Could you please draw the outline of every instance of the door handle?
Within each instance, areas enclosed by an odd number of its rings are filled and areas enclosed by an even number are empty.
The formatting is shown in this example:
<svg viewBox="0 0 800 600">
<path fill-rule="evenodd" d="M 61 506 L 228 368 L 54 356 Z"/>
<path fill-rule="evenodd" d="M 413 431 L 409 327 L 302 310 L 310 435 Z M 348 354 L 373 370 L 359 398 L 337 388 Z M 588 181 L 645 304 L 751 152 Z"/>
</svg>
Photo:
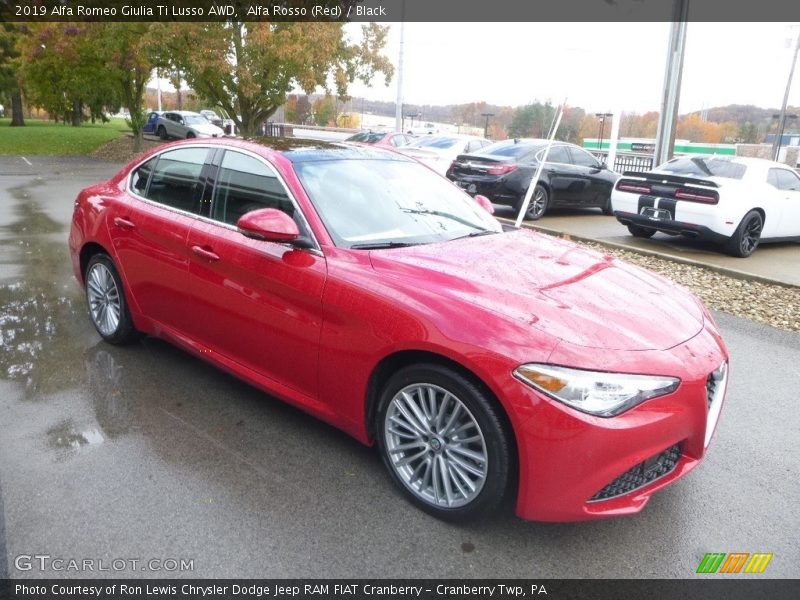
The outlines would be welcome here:
<svg viewBox="0 0 800 600">
<path fill-rule="evenodd" d="M 221 258 L 211 250 L 196 245 L 191 248 L 194 254 L 207 260 L 212 261 L 217 261 Z"/>
<path fill-rule="evenodd" d="M 135 224 L 126 217 L 114 217 L 113 221 L 115 225 L 122 229 L 131 230 L 136 228 Z"/>
</svg>

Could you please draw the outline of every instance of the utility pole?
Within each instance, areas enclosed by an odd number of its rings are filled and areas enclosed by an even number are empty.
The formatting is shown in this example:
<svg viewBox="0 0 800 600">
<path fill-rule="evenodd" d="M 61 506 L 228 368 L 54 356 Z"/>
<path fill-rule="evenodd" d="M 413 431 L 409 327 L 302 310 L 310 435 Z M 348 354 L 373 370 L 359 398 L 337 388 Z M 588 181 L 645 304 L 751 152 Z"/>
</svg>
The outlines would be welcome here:
<svg viewBox="0 0 800 600">
<path fill-rule="evenodd" d="M 495 115 L 493 114 L 495 113 L 481 113 L 481 116 L 485 117 L 484 138 L 488 139 L 488 133 L 487 135 L 488 130 L 489 118 Z"/>
<path fill-rule="evenodd" d="M 678 113 L 681 81 L 689 6 L 689 0 L 673 0 L 673 22 L 671 28 L 661 108 L 658 125 L 654 158 L 654 167 L 664 163 L 672 157 L 674 148 L 675 130 Z"/>
<path fill-rule="evenodd" d="M 793 75 L 798 55 L 798 50 L 800 50 L 800 31 L 798 31 L 797 40 L 795 44 L 795 49 L 789 73 L 778 124 L 778 134 L 773 143 L 772 152 L 772 156 L 773 160 L 778 161 L 779 157 L 782 138 L 785 129 L 787 104 L 792 82 Z"/>
<path fill-rule="evenodd" d="M 403 92 L 402 88 L 403 80 L 403 67 L 404 45 L 404 21 L 401 20 L 400 27 L 400 41 L 398 62 L 397 85 L 396 109 L 395 116 L 396 122 L 395 126 L 397 132 L 402 132 L 403 128 Z M 403 7 L 401 11 L 401 19 L 404 19 L 404 9 L 405 3 L 403 3 Z"/>
</svg>

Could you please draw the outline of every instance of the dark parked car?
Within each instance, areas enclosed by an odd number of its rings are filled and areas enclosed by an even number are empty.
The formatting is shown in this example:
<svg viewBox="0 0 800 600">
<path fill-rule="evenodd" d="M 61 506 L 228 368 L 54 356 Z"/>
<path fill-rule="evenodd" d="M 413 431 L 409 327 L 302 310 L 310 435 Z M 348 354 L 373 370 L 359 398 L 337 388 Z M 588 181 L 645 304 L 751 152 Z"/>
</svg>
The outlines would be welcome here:
<svg viewBox="0 0 800 600">
<path fill-rule="evenodd" d="M 515 139 L 497 142 L 474 153 L 458 155 L 445 175 L 472 195 L 480 194 L 488 197 L 492 202 L 512 206 L 518 210 L 538 166 L 547 144 L 547 139 Z M 612 215 L 610 198 L 613 187 L 619 176 L 610 170 L 590 153 L 572 144 L 554 143 L 550 150 L 548 157 L 526 213 L 526 219 L 538 220 L 550 208 L 559 206 L 568 207 L 600 207 L 604 214 Z"/>
</svg>

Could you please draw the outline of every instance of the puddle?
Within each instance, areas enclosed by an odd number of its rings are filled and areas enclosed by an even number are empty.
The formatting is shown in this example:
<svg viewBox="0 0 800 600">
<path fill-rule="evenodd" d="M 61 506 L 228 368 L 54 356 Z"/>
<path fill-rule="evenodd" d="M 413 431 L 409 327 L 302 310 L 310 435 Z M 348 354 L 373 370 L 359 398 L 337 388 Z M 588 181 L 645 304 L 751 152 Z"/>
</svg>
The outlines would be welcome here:
<svg viewBox="0 0 800 600">
<path fill-rule="evenodd" d="M 52 428 L 47 431 L 48 442 L 51 447 L 59 449 L 78 449 L 84 446 L 101 444 L 104 440 L 104 435 L 96 428 L 91 426 L 85 427 L 78 427 L 72 421 L 67 420 Z"/>
</svg>

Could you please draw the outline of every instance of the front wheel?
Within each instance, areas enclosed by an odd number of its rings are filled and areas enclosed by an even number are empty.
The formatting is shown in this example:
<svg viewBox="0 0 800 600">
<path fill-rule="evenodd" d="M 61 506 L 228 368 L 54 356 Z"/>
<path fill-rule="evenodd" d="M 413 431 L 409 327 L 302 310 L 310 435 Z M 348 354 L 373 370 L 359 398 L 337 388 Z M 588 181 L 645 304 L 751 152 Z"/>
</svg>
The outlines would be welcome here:
<svg viewBox="0 0 800 600">
<path fill-rule="evenodd" d="M 382 459 L 394 483 L 418 507 L 438 518 L 450 521 L 461 521 L 478 517 L 491 511 L 501 502 L 509 485 L 511 456 L 507 427 L 497 409 L 484 392 L 469 379 L 449 368 L 430 363 L 402 368 L 387 381 L 380 398 L 377 419 L 377 440 Z"/>
<path fill-rule="evenodd" d="M 603 198 L 599 204 L 604 215 L 609 215 L 609 216 L 613 215 L 613 208 L 610 195 Z"/>
<path fill-rule="evenodd" d="M 89 261 L 85 275 L 85 287 L 87 302 L 91 319 L 100 336 L 107 342 L 118 345 L 129 343 L 135 340 L 138 336 L 129 312 L 121 280 L 112 260 L 108 255 L 101 253 L 93 256 Z"/>
<path fill-rule="evenodd" d="M 726 247 L 727 252 L 732 255 L 738 257 L 749 257 L 757 247 L 759 243 L 763 227 L 763 220 L 761 214 L 756 211 L 749 211 L 742 220 L 734 233 L 728 241 Z"/>
<path fill-rule="evenodd" d="M 167 140 L 168 136 L 165 128 L 163 125 L 159 125 L 157 129 L 157 133 L 158 137 L 162 140 Z"/>
<path fill-rule="evenodd" d="M 188 131 L 186 135 L 186 139 L 192 139 L 196 137 L 194 133 L 192 131 Z"/>
</svg>

